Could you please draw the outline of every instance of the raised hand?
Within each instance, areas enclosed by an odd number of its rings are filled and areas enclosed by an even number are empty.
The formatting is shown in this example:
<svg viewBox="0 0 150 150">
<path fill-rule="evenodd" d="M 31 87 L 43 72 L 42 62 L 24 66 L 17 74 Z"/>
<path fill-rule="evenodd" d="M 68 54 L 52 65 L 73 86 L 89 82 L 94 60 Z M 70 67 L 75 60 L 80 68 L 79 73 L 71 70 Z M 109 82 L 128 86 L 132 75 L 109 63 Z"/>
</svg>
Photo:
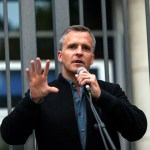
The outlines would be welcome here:
<svg viewBox="0 0 150 150">
<path fill-rule="evenodd" d="M 47 96 L 49 92 L 58 92 L 58 89 L 55 87 L 50 87 L 48 84 L 48 75 L 50 63 L 50 60 L 47 60 L 46 63 L 43 73 L 42 70 L 41 62 L 40 58 L 36 58 L 36 65 L 35 63 L 32 59 L 31 64 L 31 70 L 28 68 L 26 68 L 26 74 L 29 82 L 30 92 L 33 102 L 34 101 L 38 103 L 43 97 Z"/>
</svg>

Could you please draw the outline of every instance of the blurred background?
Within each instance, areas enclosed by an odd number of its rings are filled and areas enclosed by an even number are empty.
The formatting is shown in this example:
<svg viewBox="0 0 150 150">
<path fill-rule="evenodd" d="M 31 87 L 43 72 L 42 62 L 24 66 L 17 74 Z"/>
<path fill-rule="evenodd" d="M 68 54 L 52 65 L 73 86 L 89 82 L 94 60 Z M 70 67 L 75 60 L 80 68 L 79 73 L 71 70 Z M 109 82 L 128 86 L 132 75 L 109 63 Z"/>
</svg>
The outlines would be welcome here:
<svg viewBox="0 0 150 150">
<path fill-rule="evenodd" d="M 150 57 L 149 46 L 149 29 L 150 25 L 149 10 L 149 0 L 91 0 L 28 0 L 0 0 L 0 125 L 2 120 L 16 105 L 21 99 L 28 87 L 24 69 L 29 65 L 31 59 L 35 59 L 38 55 L 42 60 L 43 67 L 46 59 L 50 59 L 51 61 L 49 76 L 49 81 L 50 81 L 56 78 L 61 69 L 60 65 L 57 60 L 58 42 L 60 36 L 63 30 L 69 25 L 80 24 L 87 26 L 92 30 L 96 38 L 95 62 L 91 67 L 90 71 L 96 75 L 98 79 L 119 83 L 128 96 L 132 103 L 134 104 L 144 111 L 147 117 L 148 123 L 150 119 L 150 101 L 149 70 L 150 66 L 149 61 Z M 148 125 L 147 132 L 141 140 L 134 142 L 128 142 L 120 135 L 122 150 L 149 150 L 150 144 L 150 130 Z M 37 150 L 36 143 L 33 134 L 25 145 L 13 146 L 7 145 L 0 136 L 0 150 Z"/>
</svg>

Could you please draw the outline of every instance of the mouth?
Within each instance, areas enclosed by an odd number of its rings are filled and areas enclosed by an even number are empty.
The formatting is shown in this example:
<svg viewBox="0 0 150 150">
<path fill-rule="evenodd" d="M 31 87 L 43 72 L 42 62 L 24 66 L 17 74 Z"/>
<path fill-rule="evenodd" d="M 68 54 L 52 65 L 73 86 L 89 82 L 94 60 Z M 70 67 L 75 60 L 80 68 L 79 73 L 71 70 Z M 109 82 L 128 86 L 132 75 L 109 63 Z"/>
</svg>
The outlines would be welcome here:
<svg viewBox="0 0 150 150">
<path fill-rule="evenodd" d="M 83 61 L 81 60 L 75 60 L 71 63 L 79 64 L 83 64 Z"/>
</svg>

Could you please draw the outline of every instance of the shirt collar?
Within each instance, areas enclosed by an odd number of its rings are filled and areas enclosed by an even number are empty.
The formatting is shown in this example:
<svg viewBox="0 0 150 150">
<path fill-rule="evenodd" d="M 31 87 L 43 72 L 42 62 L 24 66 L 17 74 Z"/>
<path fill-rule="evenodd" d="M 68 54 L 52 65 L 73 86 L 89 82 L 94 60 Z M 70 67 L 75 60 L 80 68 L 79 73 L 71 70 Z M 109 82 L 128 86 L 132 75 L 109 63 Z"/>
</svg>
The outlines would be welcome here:
<svg viewBox="0 0 150 150">
<path fill-rule="evenodd" d="M 66 78 L 62 75 L 63 78 L 73 87 L 74 84 L 73 81 Z M 84 89 L 83 87 L 80 87 L 80 92 L 83 93 Z"/>
</svg>

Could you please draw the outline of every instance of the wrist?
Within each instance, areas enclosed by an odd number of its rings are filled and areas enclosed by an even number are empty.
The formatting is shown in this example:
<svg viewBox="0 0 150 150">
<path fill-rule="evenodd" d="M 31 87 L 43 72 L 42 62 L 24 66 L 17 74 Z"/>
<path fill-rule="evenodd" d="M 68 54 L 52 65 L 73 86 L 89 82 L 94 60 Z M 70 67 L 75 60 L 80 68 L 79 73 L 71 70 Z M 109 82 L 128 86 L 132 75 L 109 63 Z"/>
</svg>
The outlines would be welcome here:
<svg viewBox="0 0 150 150">
<path fill-rule="evenodd" d="M 31 91 L 30 94 L 30 99 L 35 103 L 39 104 L 43 102 L 44 98 L 45 97 L 37 98 L 33 98 L 31 94 Z"/>
</svg>

